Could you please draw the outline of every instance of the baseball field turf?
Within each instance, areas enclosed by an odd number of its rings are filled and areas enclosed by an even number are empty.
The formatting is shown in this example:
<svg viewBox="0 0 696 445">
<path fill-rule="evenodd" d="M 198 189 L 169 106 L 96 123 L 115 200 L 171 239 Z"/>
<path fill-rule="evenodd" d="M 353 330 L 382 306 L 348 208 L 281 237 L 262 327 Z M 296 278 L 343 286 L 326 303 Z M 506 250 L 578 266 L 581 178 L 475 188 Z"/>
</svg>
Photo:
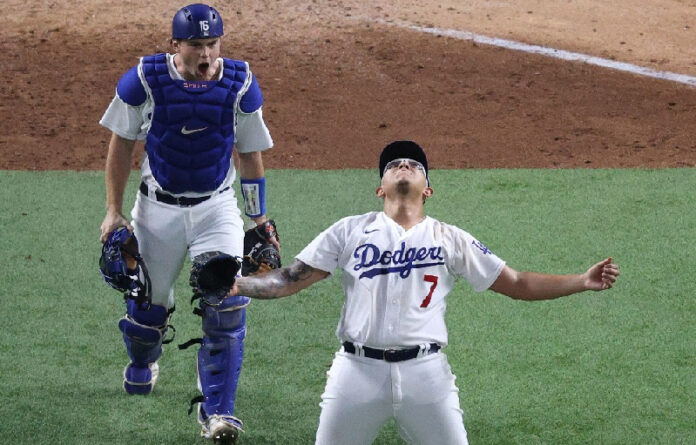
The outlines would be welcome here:
<svg viewBox="0 0 696 445">
<path fill-rule="evenodd" d="M 585 293 L 549 302 L 518 302 L 488 291 L 477 295 L 462 281 L 448 299 L 449 346 L 445 349 L 457 379 L 466 426 L 471 444 L 688 444 L 696 439 L 693 398 L 696 393 L 696 286 L 693 281 L 696 258 L 693 242 L 696 220 L 692 190 L 696 174 L 693 169 L 639 170 L 436 170 L 431 173 L 435 195 L 426 203 L 427 214 L 468 230 L 516 269 L 561 273 L 579 273 L 605 256 L 613 256 L 623 272 L 614 289 L 603 293 Z M 98 227 L 103 217 L 103 173 L 0 171 L 0 251 L 0 298 L 5 308 L 0 313 L 0 396 L 0 444 L 198 444 L 195 415 L 187 416 L 188 400 L 195 395 L 195 347 L 180 352 L 175 346 L 199 335 L 200 321 L 191 312 L 186 268 L 182 273 L 177 288 L 176 337 L 160 361 L 160 379 L 152 396 L 128 397 L 121 389 L 122 369 L 127 360 L 117 324 L 125 309 L 120 295 L 104 284 L 96 266 L 100 250 Z M 332 277 L 299 294 L 279 301 L 256 301 L 249 307 L 246 354 L 237 403 L 246 431 L 241 444 L 313 444 L 325 374 L 338 344 L 333 334 L 343 299 L 339 277 Z M 377 172 L 364 170 L 325 171 L 269 170 L 269 212 L 277 221 L 286 263 L 319 232 L 343 216 L 381 209 L 374 192 Z M 393 424 L 381 432 L 376 444 L 401 444 Z M 135 173 L 126 193 L 128 211 L 136 193 Z"/>
</svg>

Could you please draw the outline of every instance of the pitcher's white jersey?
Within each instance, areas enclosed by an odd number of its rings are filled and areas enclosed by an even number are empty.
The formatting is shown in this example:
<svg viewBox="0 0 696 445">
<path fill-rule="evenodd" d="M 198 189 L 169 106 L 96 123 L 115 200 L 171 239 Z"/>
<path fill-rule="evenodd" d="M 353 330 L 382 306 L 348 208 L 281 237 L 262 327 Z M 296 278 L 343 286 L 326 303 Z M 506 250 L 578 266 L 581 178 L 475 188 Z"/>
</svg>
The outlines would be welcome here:
<svg viewBox="0 0 696 445">
<path fill-rule="evenodd" d="M 443 346 L 447 345 L 447 333 L 445 322 L 446 298 L 458 277 L 462 277 L 471 284 L 475 291 L 484 291 L 492 285 L 506 264 L 466 231 L 428 217 L 410 229 L 405 230 L 383 212 L 371 212 L 367 214 L 343 218 L 316 237 L 296 258 L 309 266 L 332 273 L 337 267 L 343 268 L 343 287 L 346 296 L 336 334 L 340 341 L 350 341 L 357 344 L 381 348 L 412 346 L 436 342 Z"/>
</svg>

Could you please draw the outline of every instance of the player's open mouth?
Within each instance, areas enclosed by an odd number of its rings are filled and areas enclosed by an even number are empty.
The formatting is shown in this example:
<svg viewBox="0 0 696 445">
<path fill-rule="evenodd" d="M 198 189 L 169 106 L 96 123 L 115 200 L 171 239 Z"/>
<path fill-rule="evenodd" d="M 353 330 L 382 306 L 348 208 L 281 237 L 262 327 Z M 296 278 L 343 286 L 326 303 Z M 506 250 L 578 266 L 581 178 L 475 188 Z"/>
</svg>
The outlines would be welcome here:
<svg viewBox="0 0 696 445">
<path fill-rule="evenodd" d="M 205 75 L 207 72 L 209 67 L 209 63 L 202 63 L 198 65 L 198 70 L 201 75 Z"/>
</svg>

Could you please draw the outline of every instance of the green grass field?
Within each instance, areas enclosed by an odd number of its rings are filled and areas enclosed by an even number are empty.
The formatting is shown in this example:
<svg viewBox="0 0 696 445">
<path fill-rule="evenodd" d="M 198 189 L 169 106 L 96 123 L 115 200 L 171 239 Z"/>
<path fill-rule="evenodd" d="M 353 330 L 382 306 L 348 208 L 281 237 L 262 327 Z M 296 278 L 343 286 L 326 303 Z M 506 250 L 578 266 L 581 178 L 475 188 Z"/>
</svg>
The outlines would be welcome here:
<svg viewBox="0 0 696 445">
<path fill-rule="evenodd" d="M 696 444 L 696 288 L 694 284 L 696 219 L 693 192 L 696 175 L 693 169 L 662 170 L 433 170 L 434 197 L 425 205 L 429 215 L 468 230 L 516 269 L 560 273 L 577 273 L 611 254 L 623 272 L 615 288 L 605 293 L 585 293 L 550 302 L 518 302 L 488 291 L 477 295 L 462 281 L 449 297 L 448 320 L 450 343 L 446 350 L 458 384 L 471 444 Z M 97 268 L 99 227 L 104 213 L 103 173 L 0 171 L 0 300 L 4 306 L 0 314 L 0 444 L 200 444 L 195 416 L 187 416 L 188 400 L 195 395 L 195 347 L 179 352 L 175 345 L 200 334 L 199 318 L 190 313 L 187 269 L 177 284 L 176 340 L 164 350 L 158 387 L 150 397 L 127 397 L 121 389 L 122 369 L 127 360 L 116 323 L 125 310 L 120 295 L 104 284 Z M 339 279 L 334 276 L 295 296 L 277 301 L 254 301 L 248 310 L 247 350 L 236 410 L 247 431 L 240 444 L 313 444 L 327 368 L 338 345 L 334 332 L 343 298 Z M 341 217 L 381 208 L 375 195 L 375 170 L 315 171 L 268 170 L 270 215 L 278 222 L 286 263 L 319 232 Z M 393 424 L 387 424 L 375 444 L 401 444 Z M 127 211 L 133 201 L 137 187 L 135 171 L 127 193 Z"/>
</svg>

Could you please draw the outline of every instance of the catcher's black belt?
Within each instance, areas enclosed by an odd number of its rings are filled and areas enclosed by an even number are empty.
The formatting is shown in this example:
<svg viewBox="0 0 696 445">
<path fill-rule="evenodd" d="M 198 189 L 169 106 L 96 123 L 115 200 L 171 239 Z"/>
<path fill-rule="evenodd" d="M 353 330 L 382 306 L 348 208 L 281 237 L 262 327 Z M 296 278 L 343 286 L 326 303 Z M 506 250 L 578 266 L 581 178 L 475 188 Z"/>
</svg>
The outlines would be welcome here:
<svg viewBox="0 0 696 445">
<path fill-rule="evenodd" d="M 210 195 L 198 197 L 176 197 L 159 191 L 155 191 L 155 197 L 157 201 L 172 205 L 175 205 L 183 207 L 190 207 L 201 203 L 211 198 L 214 195 Z M 139 189 L 145 196 L 148 196 L 149 189 L 145 183 L 141 182 Z M 217 194 L 224 192 L 230 189 L 230 187 L 226 187 L 218 192 Z"/>
<path fill-rule="evenodd" d="M 421 347 L 416 347 L 405 349 L 378 349 L 362 346 L 363 356 L 374 359 L 383 360 L 390 362 L 399 362 L 416 358 L 421 351 Z M 343 343 L 344 352 L 353 354 L 357 354 L 358 347 L 357 347 L 352 343 L 347 341 Z M 424 355 L 427 355 L 438 352 L 441 348 L 439 344 L 435 343 L 430 343 L 429 348 L 424 351 Z"/>
</svg>

